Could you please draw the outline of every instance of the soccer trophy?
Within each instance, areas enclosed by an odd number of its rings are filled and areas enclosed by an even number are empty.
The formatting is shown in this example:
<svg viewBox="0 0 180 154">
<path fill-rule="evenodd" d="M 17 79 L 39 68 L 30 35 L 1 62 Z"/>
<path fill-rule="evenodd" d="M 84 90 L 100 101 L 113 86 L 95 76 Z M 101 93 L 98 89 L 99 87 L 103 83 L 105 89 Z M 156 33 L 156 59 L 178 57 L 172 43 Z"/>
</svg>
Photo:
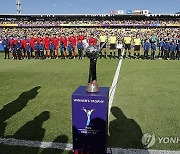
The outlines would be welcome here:
<svg viewBox="0 0 180 154">
<path fill-rule="evenodd" d="M 99 92 L 99 88 L 97 84 L 96 68 L 96 65 L 99 54 L 101 50 L 105 44 L 106 42 L 102 44 L 100 48 L 96 47 L 98 46 L 91 45 L 86 48 L 86 54 L 89 59 L 90 57 L 90 62 L 89 75 L 88 84 L 86 88 L 86 91 L 90 93 L 95 93 Z"/>
</svg>

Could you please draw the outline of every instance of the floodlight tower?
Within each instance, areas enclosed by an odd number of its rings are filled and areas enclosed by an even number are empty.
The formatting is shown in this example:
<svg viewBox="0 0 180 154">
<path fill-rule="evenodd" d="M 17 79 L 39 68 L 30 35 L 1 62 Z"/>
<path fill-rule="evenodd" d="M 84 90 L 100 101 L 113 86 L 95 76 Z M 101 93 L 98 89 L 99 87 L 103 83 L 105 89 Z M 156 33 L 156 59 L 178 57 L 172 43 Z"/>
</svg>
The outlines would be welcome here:
<svg viewBox="0 0 180 154">
<path fill-rule="evenodd" d="M 17 14 L 21 14 L 21 0 L 16 0 L 16 2 Z"/>
</svg>

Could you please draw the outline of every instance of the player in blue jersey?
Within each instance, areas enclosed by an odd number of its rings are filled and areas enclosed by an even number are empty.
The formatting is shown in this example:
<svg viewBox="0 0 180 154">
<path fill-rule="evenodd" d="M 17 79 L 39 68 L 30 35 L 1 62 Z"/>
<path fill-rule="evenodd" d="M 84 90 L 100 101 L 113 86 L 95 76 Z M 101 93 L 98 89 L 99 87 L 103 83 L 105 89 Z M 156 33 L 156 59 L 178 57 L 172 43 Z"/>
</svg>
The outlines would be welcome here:
<svg viewBox="0 0 180 154">
<path fill-rule="evenodd" d="M 5 60 L 8 56 L 8 60 L 10 57 L 9 57 L 10 43 L 6 36 L 5 36 L 2 42 L 2 44 L 4 48 L 4 52 L 5 54 L 4 58 Z"/>
<path fill-rule="evenodd" d="M 150 44 L 148 39 L 145 39 L 144 45 L 143 46 L 144 50 L 144 54 L 143 59 L 146 59 L 144 58 L 148 59 L 148 53 L 150 48 Z"/>
</svg>

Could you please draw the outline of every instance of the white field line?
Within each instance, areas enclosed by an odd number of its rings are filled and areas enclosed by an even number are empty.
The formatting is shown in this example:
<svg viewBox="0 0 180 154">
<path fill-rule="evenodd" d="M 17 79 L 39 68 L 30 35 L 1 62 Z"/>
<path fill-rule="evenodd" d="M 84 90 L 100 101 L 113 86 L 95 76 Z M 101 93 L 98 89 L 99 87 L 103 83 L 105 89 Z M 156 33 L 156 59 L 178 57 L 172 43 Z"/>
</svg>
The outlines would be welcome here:
<svg viewBox="0 0 180 154">
<path fill-rule="evenodd" d="M 120 58 L 119 63 L 117 67 L 113 81 L 109 92 L 109 106 L 108 117 L 110 114 L 110 110 L 112 106 L 113 101 L 116 88 L 118 79 L 120 73 L 120 69 L 122 64 L 122 60 L 123 58 L 121 55 L 121 60 Z M 123 49 L 122 55 L 124 55 L 124 51 Z"/>
<path fill-rule="evenodd" d="M 68 143 L 49 142 L 32 141 L 16 139 L 12 138 L 0 138 L 0 144 L 8 145 L 13 146 L 22 146 L 34 148 L 41 148 L 45 149 L 47 148 L 58 149 L 62 150 L 71 151 L 72 149 L 72 144 Z M 134 149 L 130 149 L 112 148 L 108 148 L 107 151 L 108 154 L 141 154 L 179 154 L 180 152 L 180 151 L 176 151 L 158 150 L 152 150 Z"/>
</svg>

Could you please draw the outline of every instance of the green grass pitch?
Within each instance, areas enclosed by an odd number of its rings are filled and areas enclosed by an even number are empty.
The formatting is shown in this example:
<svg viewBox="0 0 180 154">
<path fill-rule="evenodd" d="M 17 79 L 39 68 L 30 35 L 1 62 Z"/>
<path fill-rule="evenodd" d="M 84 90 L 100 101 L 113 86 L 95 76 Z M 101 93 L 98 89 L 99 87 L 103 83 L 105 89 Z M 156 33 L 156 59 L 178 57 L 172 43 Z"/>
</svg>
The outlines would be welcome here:
<svg viewBox="0 0 180 154">
<path fill-rule="evenodd" d="M 14 60 L 4 60 L 2 52 L 0 55 L 0 114 L 1 118 L 0 125 L 0 137 L 23 139 L 27 140 L 52 141 L 68 143 L 72 143 L 71 128 L 71 95 L 76 88 L 81 85 L 86 85 L 88 77 L 89 60 L 86 58 L 83 60 L 59 60 L 24 60 L 20 61 Z M 180 133 L 180 119 L 179 112 L 180 106 L 179 102 L 180 98 L 180 68 L 179 61 L 149 60 L 129 60 L 127 59 L 123 61 L 114 99 L 109 120 L 108 145 L 112 147 L 131 148 L 143 148 L 140 139 L 144 133 L 153 132 L 158 137 L 178 137 Z M 111 86 L 118 63 L 118 59 L 98 59 L 97 69 L 98 83 L 101 86 Z M 50 149 L 45 149 L 11 146 L 7 146 L 0 144 L 0 153 L 28 153 L 32 154 L 37 153 L 68 153 L 60 150 Z M 179 144 L 165 143 L 160 144 L 156 142 L 152 149 L 179 150 Z"/>
</svg>

